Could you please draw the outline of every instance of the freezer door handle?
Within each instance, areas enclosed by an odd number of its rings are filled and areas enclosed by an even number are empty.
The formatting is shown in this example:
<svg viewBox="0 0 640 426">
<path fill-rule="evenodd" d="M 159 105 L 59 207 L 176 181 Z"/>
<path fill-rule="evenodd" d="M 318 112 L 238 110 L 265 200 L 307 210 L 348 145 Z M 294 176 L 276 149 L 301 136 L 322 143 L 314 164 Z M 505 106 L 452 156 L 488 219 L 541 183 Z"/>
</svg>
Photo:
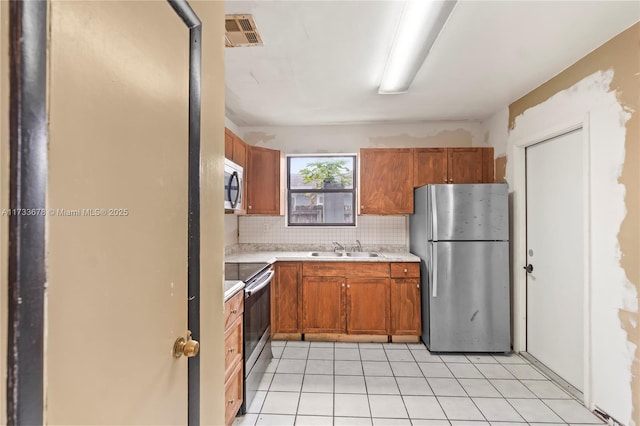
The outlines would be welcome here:
<svg viewBox="0 0 640 426">
<path fill-rule="evenodd" d="M 435 186 L 431 185 L 430 187 L 431 193 L 431 204 L 432 210 L 431 214 L 432 220 L 432 241 L 438 241 L 438 235 L 437 231 L 438 227 L 437 219 L 438 221 L 437 214 L 436 189 Z"/>
<path fill-rule="evenodd" d="M 433 243 L 431 252 L 432 262 L 432 297 L 435 298 L 437 297 L 438 284 L 437 263 L 438 265 L 437 254 L 437 244 Z"/>
</svg>

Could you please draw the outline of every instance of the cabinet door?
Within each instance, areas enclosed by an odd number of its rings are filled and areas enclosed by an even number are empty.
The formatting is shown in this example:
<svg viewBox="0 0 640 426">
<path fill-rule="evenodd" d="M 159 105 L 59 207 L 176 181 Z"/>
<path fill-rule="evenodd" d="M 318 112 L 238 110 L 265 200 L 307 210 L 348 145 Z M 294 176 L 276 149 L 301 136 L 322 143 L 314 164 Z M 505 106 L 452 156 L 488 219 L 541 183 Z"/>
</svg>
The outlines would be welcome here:
<svg viewBox="0 0 640 426">
<path fill-rule="evenodd" d="M 447 150 L 444 148 L 417 148 L 413 150 L 414 167 L 413 171 L 414 177 L 413 187 L 418 187 L 429 184 L 440 184 L 447 183 L 448 179 L 447 172 Z"/>
<path fill-rule="evenodd" d="M 246 152 L 247 150 L 245 142 L 236 135 L 233 139 L 233 150 L 232 161 L 244 168 L 246 167 Z M 226 144 L 225 147 L 226 149 Z"/>
<path fill-rule="evenodd" d="M 361 181 L 360 198 L 360 214 L 413 214 L 413 157 L 412 150 L 408 148 L 404 149 L 360 149 L 360 177 Z"/>
<path fill-rule="evenodd" d="M 234 134 L 229 130 L 225 128 L 225 158 L 226 158 L 233 161 L 233 144 Z"/>
<path fill-rule="evenodd" d="M 232 424 L 241 405 L 243 400 L 243 362 L 237 362 L 232 371 L 229 378 L 225 383 L 225 424 L 229 426 Z"/>
<path fill-rule="evenodd" d="M 301 322 L 300 318 L 301 308 L 301 272 L 302 268 L 300 262 L 277 262 L 275 268 L 275 276 L 272 283 L 271 300 L 272 311 L 271 326 L 271 333 L 301 333 Z"/>
<path fill-rule="evenodd" d="M 483 178 L 483 183 L 494 183 L 495 179 L 494 172 L 494 148 L 482 148 Z"/>
<path fill-rule="evenodd" d="M 280 181 L 282 163 L 280 151 L 247 145 L 247 167 L 245 173 L 245 178 L 247 182 L 247 214 L 260 214 L 279 215 L 283 214 L 283 202 L 281 194 Z"/>
<path fill-rule="evenodd" d="M 391 279 L 391 335 L 421 335 L 421 305 L 420 282 L 420 278 L 411 278 L 407 279 Z"/>
<path fill-rule="evenodd" d="M 357 278 L 355 279 L 347 279 L 347 334 L 371 334 L 388 335 L 390 330 L 390 312 L 389 289 L 389 278 Z"/>
<path fill-rule="evenodd" d="M 483 183 L 483 173 L 482 148 L 448 148 L 448 179 L 449 183 Z"/>
<path fill-rule="evenodd" d="M 345 333 L 345 311 L 344 306 L 345 280 L 341 277 L 303 277 L 303 298 L 302 333 Z"/>
</svg>

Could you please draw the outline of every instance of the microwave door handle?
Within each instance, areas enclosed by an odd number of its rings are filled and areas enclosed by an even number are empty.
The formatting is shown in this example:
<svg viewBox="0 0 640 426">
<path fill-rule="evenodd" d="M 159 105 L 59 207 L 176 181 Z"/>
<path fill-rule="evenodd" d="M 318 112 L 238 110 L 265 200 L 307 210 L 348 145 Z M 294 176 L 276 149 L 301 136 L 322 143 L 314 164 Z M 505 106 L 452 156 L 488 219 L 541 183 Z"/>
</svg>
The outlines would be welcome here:
<svg viewBox="0 0 640 426">
<path fill-rule="evenodd" d="M 275 274 L 275 270 L 270 270 L 266 276 L 266 278 L 259 284 L 249 289 L 247 289 L 247 296 L 251 296 L 251 294 L 256 292 L 264 287 L 271 282 L 272 279 Z"/>
<path fill-rule="evenodd" d="M 235 208 L 237 204 L 240 193 L 239 185 L 239 181 L 238 172 L 234 171 L 231 176 L 229 181 L 228 194 L 228 199 L 230 200 L 231 204 L 231 208 Z M 231 202 L 231 194 L 234 178 L 237 183 L 238 189 L 235 199 Z"/>
</svg>

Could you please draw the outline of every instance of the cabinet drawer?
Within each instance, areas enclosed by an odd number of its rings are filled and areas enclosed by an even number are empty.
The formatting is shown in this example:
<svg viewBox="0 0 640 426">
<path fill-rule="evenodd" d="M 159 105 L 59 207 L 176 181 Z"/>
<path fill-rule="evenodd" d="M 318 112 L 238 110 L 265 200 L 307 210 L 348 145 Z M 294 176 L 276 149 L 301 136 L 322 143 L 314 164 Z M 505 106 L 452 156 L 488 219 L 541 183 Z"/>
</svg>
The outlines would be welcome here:
<svg viewBox="0 0 640 426">
<path fill-rule="evenodd" d="M 243 312 L 244 304 L 244 291 L 240 290 L 239 292 L 235 294 L 232 298 L 225 302 L 225 330 L 229 328 L 229 327 L 237 318 L 242 316 Z"/>
<path fill-rule="evenodd" d="M 233 323 L 225 333 L 225 377 L 227 380 L 232 372 L 232 366 L 237 362 L 242 360 L 243 336 L 243 324 L 241 316 Z"/>
<path fill-rule="evenodd" d="M 242 389 L 242 380 L 243 376 L 242 367 L 242 362 L 238 362 L 234 366 L 231 374 L 225 383 L 225 425 L 231 425 L 242 403 L 243 394 Z"/>
<path fill-rule="evenodd" d="M 392 278 L 418 277 L 420 276 L 420 264 L 416 262 L 414 263 L 410 263 L 390 263 L 390 274 Z"/>
<path fill-rule="evenodd" d="M 356 278 L 365 277 L 380 277 L 382 278 L 389 277 L 389 263 L 383 262 L 303 262 L 303 276 L 323 276 L 330 277 L 343 276 Z"/>
</svg>

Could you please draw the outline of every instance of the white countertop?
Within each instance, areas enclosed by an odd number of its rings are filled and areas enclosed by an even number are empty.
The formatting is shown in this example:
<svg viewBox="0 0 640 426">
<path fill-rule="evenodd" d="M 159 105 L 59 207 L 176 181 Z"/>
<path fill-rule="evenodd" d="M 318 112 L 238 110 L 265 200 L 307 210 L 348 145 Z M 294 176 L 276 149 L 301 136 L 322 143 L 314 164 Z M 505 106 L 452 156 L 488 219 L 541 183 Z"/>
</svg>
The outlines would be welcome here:
<svg viewBox="0 0 640 426">
<path fill-rule="evenodd" d="M 239 291 L 243 289 L 245 285 L 242 281 L 226 280 L 224 282 L 224 300 L 225 302 L 229 299 Z"/>
<path fill-rule="evenodd" d="M 304 261 L 327 262 L 420 262 L 420 258 L 408 252 L 378 252 L 382 257 L 358 257 L 356 258 L 344 256 L 340 257 L 314 257 L 310 256 L 311 251 L 300 251 L 296 252 L 288 251 L 260 251 L 258 252 L 244 252 L 226 256 L 225 262 L 251 263 L 256 262 L 274 263 L 277 261 Z"/>
</svg>

